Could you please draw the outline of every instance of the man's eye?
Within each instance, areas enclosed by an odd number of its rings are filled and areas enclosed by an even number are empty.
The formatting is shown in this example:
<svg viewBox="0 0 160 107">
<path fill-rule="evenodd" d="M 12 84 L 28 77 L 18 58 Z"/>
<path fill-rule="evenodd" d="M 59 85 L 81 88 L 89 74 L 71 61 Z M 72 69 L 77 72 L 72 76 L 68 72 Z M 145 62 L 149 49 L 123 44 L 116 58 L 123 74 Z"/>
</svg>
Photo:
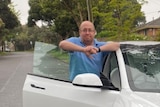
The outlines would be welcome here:
<svg viewBox="0 0 160 107">
<path fill-rule="evenodd" d="M 82 32 L 93 32 L 95 30 L 89 29 L 83 29 Z"/>
</svg>

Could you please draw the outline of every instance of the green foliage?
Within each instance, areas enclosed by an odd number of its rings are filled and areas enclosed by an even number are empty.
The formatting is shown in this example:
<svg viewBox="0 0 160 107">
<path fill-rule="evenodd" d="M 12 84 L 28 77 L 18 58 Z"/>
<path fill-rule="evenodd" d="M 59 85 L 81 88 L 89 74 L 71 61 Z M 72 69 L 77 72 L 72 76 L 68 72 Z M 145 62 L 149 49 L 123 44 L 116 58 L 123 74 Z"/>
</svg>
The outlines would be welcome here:
<svg viewBox="0 0 160 107">
<path fill-rule="evenodd" d="M 120 36 L 118 35 L 113 36 L 101 37 L 96 37 L 100 40 L 105 41 L 139 41 L 139 40 L 143 41 L 144 39 L 144 41 L 151 40 L 151 38 L 147 36 L 141 35 L 134 33 L 130 34 L 125 34 Z"/>
<path fill-rule="evenodd" d="M 21 14 L 19 10 L 17 11 L 15 10 L 15 6 L 16 6 L 18 5 L 13 5 L 13 2 L 12 2 L 7 6 L 9 7 L 11 12 L 19 19 L 20 14 Z"/>
<path fill-rule="evenodd" d="M 57 43 L 56 46 L 58 43 L 57 41 L 60 39 L 56 37 L 58 36 L 49 29 L 51 28 L 45 27 L 41 27 L 41 28 L 36 26 L 32 27 L 29 27 L 29 28 L 26 26 L 19 26 L 21 27 L 17 27 L 12 30 L 6 30 L 5 34 L 6 34 L 3 38 L 3 40 L 10 41 L 10 42 L 14 42 L 15 44 L 16 50 L 21 50 L 21 51 L 25 50 L 29 50 L 33 48 L 35 41 L 39 41 L 49 43 Z"/>
<path fill-rule="evenodd" d="M 0 46 L 5 47 L 4 42 L 10 33 L 10 29 L 11 30 L 20 25 L 20 23 L 17 17 L 13 11 L 10 4 L 11 4 L 11 0 L 0 0 Z"/>
<path fill-rule="evenodd" d="M 145 19 L 144 14 L 141 10 L 141 6 L 144 2 L 144 0 L 141 0 L 140 3 L 135 0 L 89 0 L 89 4 L 86 3 L 86 0 L 44 0 L 46 1 L 40 0 L 29 0 L 30 9 L 29 14 L 28 20 L 28 24 L 30 27 L 36 25 L 36 22 L 40 20 L 45 23 L 45 24 L 51 28 L 55 28 L 51 30 L 59 34 L 63 40 L 64 39 L 71 36 L 76 36 L 73 34 L 78 34 L 78 30 L 80 23 L 84 20 L 89 20 L 89 14 L 92 20 L 93 18 L 93 23 L 94 23 L 98 34 L 97 37 L 104 37 L 117 36 L 119 40 L 122 36 L 128 34 L 130 34 L 134 28 L 140 24 L 145 23 Z M 87 6 L 89 6 L 91 9 L 90 13 L 88 14 Z M 125 40 L 128 37 L 124 37 Z"/>
<path fill-rule="evenodd" d="M 2 29 L 4 28 L 13 28 L 18 25 L 16 17 L 17 15 L 13 8 L 8 8 L 8 4 L 10 3 L 10 0 L 4 0 L 0 1 L 0 17 L 2 21 L 0 25 L 0 35 L 6 35 L 4 39 L 9 41 L 12 40 L 16 41 L 16 45 L 19 47 L 23 47 L 24 49 L 28 49 L 30 45 L 30 41 L 37 41 L 41 41 L 58 45 L 58 43 L 61 39 L 65 39 L 71 36 L 78 36 L 78 30 L 80 23 L 84 20 L 88 20 L 90 16 L 94 24 L 97 31 L 97 35 L 98 39 L 119 41 L 122 40 L 146 40 L 149 39 L 143 36 L 135 34 L 130 34 L 136 26 L 140 24 L 145 23 L 145 19 L 144 15 L 141 11 L 141 6 L 144 2 L 144 0 L 141 0 L 140 4 L 135 0 L 89 0 L 88 5 L 85 0 L 29 0 L 29 4 L 30 8 L 29 12 L 28 23 L 29 29 L 25 26 L 15 28 L 14 31 L 10 30 Z M 41 28 L 36 26 L 35 26 L 37 21 L 42 21 L 43 24 Z M 87 4 L 91 9 L 90 13 L 88 15 Z M 2 19 L 1 14 L 4 14 Z M 12 21 L 8 20 L 9 17 Z M 6 11 L 1 11 L 2 9 Z"/>
<path fill-rule="evenodd" d="M 57 21 L 55 23 L 55 31 L 62 36 L 62 39 L 66 39 L 67 37 L 75 35 L 73 33 L 73 31 L 78 31 L 78 29 L 74 20 L 70 17 L 65 17 L 57 19 Z"/>
<path fill-rule="evenodd" d="M 0 19 L 0 30 L 5 27 L 5 25 L 1 18 Z"/>
<path fill-rule="evenodd" d="M 0 42 L 5 41 L 3 40 L 7 40 L 5 38 L 8 34 L 9 36 L 9 32 L 10 33 L 8 29 L 4 28 L 3 27 L 0 31 Z"/>
<path fill-rule="evenodd" d="M 126 40 L 146 40 L 150 39 L 146 36 L 133 33 L 134 34 L 126 35 L 125 35 L 123 39 Z"/>
<path fill-rule="evenodd" d="M 116 32 L 108 31 L 100 31 L 102 32 L 98 33 L 96 37 L 101 38 L 106 37 L 110 37 L 116 34 L 114 33 Z"/>
<path fill-rule="evenodd" d="M 12 29 L 20 24 L 20 22 L 19 22 L 17 17 L 11 10 L 8 6 L 11 2 L 9 1 L 11 0 L 1 0 L 0 3 L 0 17 L 5 24 L 5 28 L 8 29 Z"/>
<path fill-rule="evenodd" d="M 29 26 L 28 31 L 27 34 L 29 39 L 30 37 L 30 41 L 34 41 L 32 42 L 36 41 L 39 41 L 49 43 L 56 43 L 57 41 L 57 34 L 51 31 L 50 28 L 44 27 L 44 26 L 40 28 L 41 27 L 33 26 L 35 27 L 30 27 Z"/>
<path fill-rule="evenodd" d="M 109 7 L 109 13 L 108 11 L 105 15 L 106 18 L 104 18 L 103 23 L 104 23 L 103 28 L 103 29 L 111 31 L 115 31 L 118 35 L 122 35 L 126 33 L 130 33 L 134 27 L 135 28 L 138 24 L 139 26 L 139 23 L 145 22 L 145 18 L 143 13 L 141 11 L 141 5 L 137 2 L 134 0 L 130 1 L 126 0 L 120 0 L 122 1 L 116 0 L 111 0 L 108 5 Z"/>
<path fill-rule="evenodd" d="M 0 39 L 2 36 L 4 31 L 5 23 L 3 22 L 1 18 L 0 19 Z"/>
</svg>

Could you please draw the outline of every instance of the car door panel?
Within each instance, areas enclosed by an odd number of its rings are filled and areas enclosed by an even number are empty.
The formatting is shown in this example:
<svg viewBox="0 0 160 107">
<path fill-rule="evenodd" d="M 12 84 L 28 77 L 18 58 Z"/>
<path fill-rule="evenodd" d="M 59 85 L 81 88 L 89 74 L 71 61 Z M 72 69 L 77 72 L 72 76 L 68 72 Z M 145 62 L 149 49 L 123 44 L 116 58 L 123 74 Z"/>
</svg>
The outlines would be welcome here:
<svg viewBox="0 0 160 107">
<path fill-rule="evenodd" d="M 76 86 L 69 82 L 62 81 L 46 78 L 36 76 L 32 75 L 27 75 L 23 90 L 23 107 L 54 107 L 52 106 L 59 107 L 67 107 L 65 106 L 74 107 L 98 107 L 96 106 L 103 107 L 113 107 L 113 104 L 115 100 L 119 95 L 119 92 L 117 91 L 111 90 L 107 90 L 99 88 L 88 87 Z"/>
</svg>

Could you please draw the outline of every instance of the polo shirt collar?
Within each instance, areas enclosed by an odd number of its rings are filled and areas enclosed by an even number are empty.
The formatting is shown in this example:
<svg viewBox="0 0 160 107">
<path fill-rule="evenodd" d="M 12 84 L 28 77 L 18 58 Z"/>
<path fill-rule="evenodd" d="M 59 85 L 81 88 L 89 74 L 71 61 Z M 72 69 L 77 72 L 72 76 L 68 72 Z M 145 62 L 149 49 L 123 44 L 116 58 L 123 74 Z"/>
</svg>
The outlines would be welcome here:
<svg viewBox="0 0 160 107">
<path fill-rule="evenodd" d="M 98 42 L 97 39 L 94 39 L 94 46 L 97 47 L 98 46 Z M 80 36 L 79 38 L 80 42 L 84 47 L 85 45 L 82 40 Z"/>
</svg>

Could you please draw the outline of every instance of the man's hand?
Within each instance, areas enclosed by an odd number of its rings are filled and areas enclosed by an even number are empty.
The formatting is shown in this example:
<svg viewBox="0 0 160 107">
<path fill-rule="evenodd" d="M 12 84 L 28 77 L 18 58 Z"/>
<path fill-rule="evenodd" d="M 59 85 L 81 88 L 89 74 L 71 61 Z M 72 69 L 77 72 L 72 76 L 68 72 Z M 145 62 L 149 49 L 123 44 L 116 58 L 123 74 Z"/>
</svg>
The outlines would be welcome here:
<svg viewBox="0 0 160 107">
<path fill-rule="evenodd" d="M 85 46 L 84 53 L 90 58 L 92 58 L 92 56 L 90 55 L 95 54 L 96 54 L 98 50 L 98 48 L 91 46 L 87 46 L 86 48 Z"/>
</svg>

